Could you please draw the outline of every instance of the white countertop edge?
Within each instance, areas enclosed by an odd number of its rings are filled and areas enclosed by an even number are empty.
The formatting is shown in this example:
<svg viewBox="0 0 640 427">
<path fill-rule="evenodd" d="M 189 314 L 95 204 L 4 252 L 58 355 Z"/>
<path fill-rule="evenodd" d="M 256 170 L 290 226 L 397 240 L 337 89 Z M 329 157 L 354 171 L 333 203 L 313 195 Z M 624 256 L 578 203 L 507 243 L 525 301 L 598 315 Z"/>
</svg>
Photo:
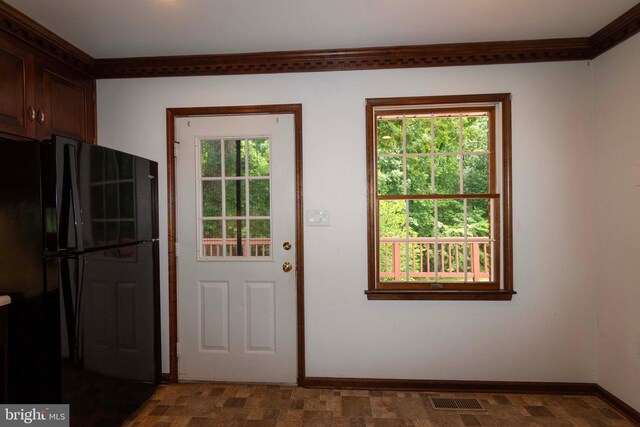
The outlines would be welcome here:
<svg viewBox="0 0 640 427">
<path fill-rule="evenodd" d="M 11 303 L 11 299 L 9 296 L 3 295 L 1 296 L 0 297 L 0 307 L 3 306 L 7 305 Z"/>
</svg>

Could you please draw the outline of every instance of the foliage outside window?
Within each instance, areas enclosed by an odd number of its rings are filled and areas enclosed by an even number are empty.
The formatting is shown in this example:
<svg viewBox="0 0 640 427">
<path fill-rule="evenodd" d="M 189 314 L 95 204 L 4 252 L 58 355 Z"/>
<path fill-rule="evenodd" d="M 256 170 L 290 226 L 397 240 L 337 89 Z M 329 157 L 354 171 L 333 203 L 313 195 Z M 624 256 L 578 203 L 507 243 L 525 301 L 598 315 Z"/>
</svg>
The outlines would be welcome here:
<svg viewBox="0 0 640 427">
<path fill-rule="evenodd" d="M 197 160 L 198 186 L 198 238 L 200 242 L 198 249 L 198 260 L 235 259 L 270 259 L 272 251 L 270 195 L 271 191 L 270 140 L 264 137 L 248 138 L 204 138 L 197 141 L 197 150 L 200 154 Z"/>
<path fill-rule="evenodd" d="M 513 293 L 511 281 L 510 138 L 510 98 L 508 94 L 417 98 L 367 99 L 367 145 L 369 192 L 369 287 L 366 293 L 370 299 L 510 299 Z"/>
</svg>

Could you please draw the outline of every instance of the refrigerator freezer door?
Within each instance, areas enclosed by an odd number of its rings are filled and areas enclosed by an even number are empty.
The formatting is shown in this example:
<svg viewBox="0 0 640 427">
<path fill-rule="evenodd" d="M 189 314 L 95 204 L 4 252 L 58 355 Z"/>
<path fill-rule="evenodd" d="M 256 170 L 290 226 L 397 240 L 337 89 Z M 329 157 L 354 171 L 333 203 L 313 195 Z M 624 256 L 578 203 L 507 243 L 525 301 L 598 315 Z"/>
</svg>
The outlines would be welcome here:
<svg viewBox="0 0 640 427">
<path fill-rule="evenodd" d="M 150 172 L 150 161 L 128 154 L 106 148 L 83 144 L 79 163 L 81 203 L 84 229 L 84 249 L 116 245 L 149 240 L 156 237 L 152 231 L 155 201 L 153 191 L 156 179 Z"/>
<path fill-rule="evenodd" d="M 44 145 L 43 152 L 45 176 L 43 182 L 45 189 L 45 212 L 47 228 L 47 250 L 51 252 L 70 251 L 77 252 L 90 251 L 100 248 L 150 240 L 157 237 L 154 225 L 156 198 L 156 164 L 151 161 L 104 147 L 89 144 L 54 135 L 53 140 Z"/>
</svg>

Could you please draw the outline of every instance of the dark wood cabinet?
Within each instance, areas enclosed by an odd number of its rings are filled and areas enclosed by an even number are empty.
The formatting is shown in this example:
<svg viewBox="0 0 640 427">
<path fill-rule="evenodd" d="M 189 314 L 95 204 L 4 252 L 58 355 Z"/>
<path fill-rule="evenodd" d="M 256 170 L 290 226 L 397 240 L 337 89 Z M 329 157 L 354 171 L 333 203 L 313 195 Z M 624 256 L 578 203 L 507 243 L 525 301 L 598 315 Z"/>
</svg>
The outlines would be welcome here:
<svg viewBox="0 0 640 427">
<path fill-rule="evenodd" d="M 0 130 L 5 132 L 22 136 L 35 136 L 35 98 L 33 72 L 34 74 L 34 60 L 33 55 L 13 45 L 0 37 Z"/>
<path fill-rule="evenodd" d="M 92 78 L 88 78 L 46 61 L 41 62 L 36 61 L 36 101 L 38 108 L 36 115 L 37 128 L 36 137 L 41 140 L 56 134 L 91 142 L 95 142 L 95 104 L 94 100 L 95 88 L 95 82 Z"/>
<path fill-rule="evenodd" d="M 0 131 L 16 135 L 40 139 L 48 139 L 53 133 L 95 143 L 95 79 L 79 71 L 21 43 L 10 36 L 0 33 Z"/>
</svg>

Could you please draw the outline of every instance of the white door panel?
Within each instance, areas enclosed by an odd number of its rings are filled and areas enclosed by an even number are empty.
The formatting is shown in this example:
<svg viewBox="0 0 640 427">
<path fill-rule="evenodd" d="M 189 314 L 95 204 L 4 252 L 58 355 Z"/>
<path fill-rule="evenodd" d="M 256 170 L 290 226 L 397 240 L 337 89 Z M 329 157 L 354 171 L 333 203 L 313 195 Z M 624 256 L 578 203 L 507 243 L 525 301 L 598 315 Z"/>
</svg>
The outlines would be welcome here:
<svg viewBox="0 0 640 427">
<path fill-rule="evenodd" d="M 175 119 L 176 139 L 180 142 L 176 162 L 176 180 L 178 263 L 178 310 L 179 380 L 193 380 L 292 383 L 296 382 L 296 311 L 295 266 L 291 272 L 283 272 L 283 262 L 295 262 L 295 137 L 293 115 L 270 115 L 189 117 Z M 255 166 L 255 150 L 267 148 L 270 167 Z M 285 241 L 292 244 L 290 251 L 283 248 Z"/>
</svg>

